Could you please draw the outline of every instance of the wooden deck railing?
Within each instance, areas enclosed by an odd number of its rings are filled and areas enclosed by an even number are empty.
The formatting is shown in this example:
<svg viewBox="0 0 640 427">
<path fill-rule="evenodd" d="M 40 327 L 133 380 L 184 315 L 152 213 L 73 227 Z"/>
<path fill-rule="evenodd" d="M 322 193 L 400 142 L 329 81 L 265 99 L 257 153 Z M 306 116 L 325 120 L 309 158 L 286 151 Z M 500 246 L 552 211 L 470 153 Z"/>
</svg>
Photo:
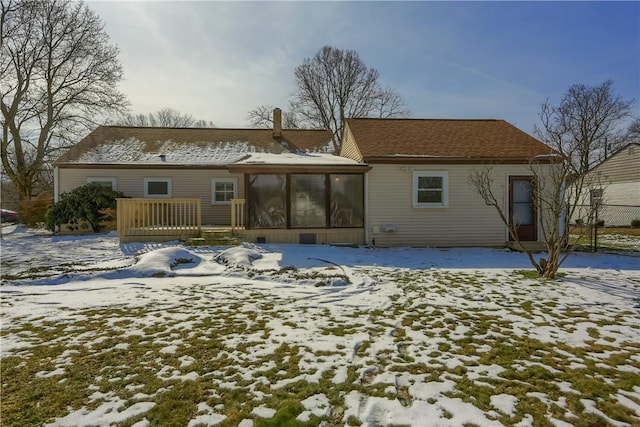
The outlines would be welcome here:
<svg viewBox="0 0 640 427">
<path fill-rule="evenodd" d="M 199 236 L 201 229 L 201 199 L 157 199 L 123 198 L 117 200 L 117 226 L 119 238 L 121 243 L 135 242 L 176 240 L 183 240 L 189 237 Z"/>
<path fill-rule="evenodd" d="M 231 199 L 231 223 L 232 233 L 238 229 L 245 229 L 245 199 Z"/>
</svg>

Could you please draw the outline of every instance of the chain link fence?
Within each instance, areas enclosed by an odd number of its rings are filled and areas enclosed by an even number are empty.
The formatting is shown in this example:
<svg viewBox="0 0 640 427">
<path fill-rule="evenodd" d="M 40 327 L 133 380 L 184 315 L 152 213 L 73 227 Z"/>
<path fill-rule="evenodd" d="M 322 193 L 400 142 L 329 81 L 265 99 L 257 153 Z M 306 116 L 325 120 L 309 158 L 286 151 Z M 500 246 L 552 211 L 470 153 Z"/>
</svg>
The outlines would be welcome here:
<svg viewBox="0 0 640 427">
<path fill-rule="evenodd" d="M 640 222 L 640 206 L 636 205 L 625 205 L 601 204 L 596 209 L 589 205 L 578 205 L 570 222 L 575 225 L 592 225 L 596 224 L 600 227 L 631 227 L 633 226 L 638 227 L 638 222 Z"/>
<path fill-rule="evenodd" d="M 2 181 L 0 184 L 0 208 L 9 210 L 18 211 L 19 209 L 19 198 L 18 194 L 10 183 L 6 181 Z"/>
</svg>

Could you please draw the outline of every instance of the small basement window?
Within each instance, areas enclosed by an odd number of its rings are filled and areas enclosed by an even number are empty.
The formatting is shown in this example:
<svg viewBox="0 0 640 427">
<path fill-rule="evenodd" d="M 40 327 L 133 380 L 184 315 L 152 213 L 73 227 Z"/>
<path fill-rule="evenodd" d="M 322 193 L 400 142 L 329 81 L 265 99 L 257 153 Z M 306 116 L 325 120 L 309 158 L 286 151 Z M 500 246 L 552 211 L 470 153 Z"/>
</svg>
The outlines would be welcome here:
<svg viewBox="0 0 640 427">
<path fill-rule="evenodd" d="M 106 187 L 108 187 L 115 191 L 118 188 L 116 187 L 117 179 L 114 177 L 88 177 L 87 179 L 87 183 L 102 185 Z"/>
<path fill-rule="evenodd" d="M 231 200 L 237 197 L 237 178 L 228 178 L 220 179 L 216 178 L 212 180 L 212 204 L 222 204 L 227 205 L 231 204 Z"/>
<path fill-rule="evenodd" d="M 153 198 L 167 198 L 171 197 L 172 187 L 172 182 L 171 178 L 144 178 L 144 197 Z"/>
<path fill-rule="evenodd" d="M 413 176 L 413 207 L 448 207 L 448 172 L 444 171 L 414 171 Z"/>
</svg>

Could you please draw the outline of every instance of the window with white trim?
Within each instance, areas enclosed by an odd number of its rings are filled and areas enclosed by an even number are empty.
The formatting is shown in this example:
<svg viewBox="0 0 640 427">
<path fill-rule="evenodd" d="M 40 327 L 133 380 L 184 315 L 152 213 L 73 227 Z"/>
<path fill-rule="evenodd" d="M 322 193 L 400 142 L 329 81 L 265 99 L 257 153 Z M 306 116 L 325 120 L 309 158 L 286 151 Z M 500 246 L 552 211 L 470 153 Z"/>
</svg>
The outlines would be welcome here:
<svg viewBox="0 0 640 427">
<path fill-rule="evenodd" d="M 170 198 L 172 193 L 172 182 L 171 178 L 144 178 L 144 197 L 153 198 Z"/>
<path fill-rule="evenodd" d="M 413 171 L 413 207 L 448 207 L 448 172 L 444 171 Z"/>
<path fill-rule="evenodd" d="M 231 200 L 237 197 L 237 178 L 213 178 L 212 181 L 212 193 L 211 204 L 222 204 L 226 205 L 231 204 Z"/>
<path fill-rule="evenodd" d="M 115 191 L 118 188 L 116 187 L 117 179 L 114 177 L 87 177 L 87 183 L 91 183 L 105 186 L 110 188 Z"/>
</svg>

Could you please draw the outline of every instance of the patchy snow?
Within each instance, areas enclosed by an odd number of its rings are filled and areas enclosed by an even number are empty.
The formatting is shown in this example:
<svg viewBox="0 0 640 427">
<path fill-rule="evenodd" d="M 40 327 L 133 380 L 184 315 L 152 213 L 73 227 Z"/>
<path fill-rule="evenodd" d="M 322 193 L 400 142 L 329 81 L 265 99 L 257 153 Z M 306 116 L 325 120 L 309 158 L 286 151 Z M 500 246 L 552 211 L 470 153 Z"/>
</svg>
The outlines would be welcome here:
<svg viewBox="0 0 640 427">
<path fill-rule="evenodd" d="M 88 425 L 110 425 L 124 421 L 134 416 L 146 413 L 156 405 L 152 402 L 139 402 L 125 408 L 126 401 L 110 395 L 111 399 L 92 410 L 84 408 L 71 412 L 67 416 L 58 419 L 54 422 L 46 425 L 48 427 L 74 427 Z"/>
<path fill-rule="evenodd" d="M 552 281 L 526 279 L 515 270 L 532 270 L 525 255 L 507 250 L 472 248 L 350 248 L 313 245 L 241 245 L 233 247 L 184 247 L 177 242 L 157 244 L 119 244 L 116 235 L 58 236 L 17 226 L 3 228 L 1 247 L 2 283 L 0 287 L 3 375 L 5 358 L 24 358 L 23 363 L 38 363 L 30 381 L 49 381 L 68 386 L 81 358 L 89 367 L 97 356 L 134 354 L 142 348 L 139 368 L 131 361 L 102 365 L 87 381 L 88 399 L 47 422 L 52 426 L 118 424 L 134 417 L 136 426 L 151 425 L 156 404 L 177 384 L 206 384 L 207 395 L 194 402 L 188 425 L 217 425 L 239 415 L 234 422 L 245 426 L 280 415 L 274 396 L 297 399 L 299 410 L 292 418 L 304 422 L 325 418 L 337 424 L 437 426 L 550 424 L 566 427 L 587 414 L 609 425 L 640 425 L 640 388 L 622 385 L 640 381 L 640 256 L 575 253 L 561 270 L 564 276 Z M 247 411 L 236 415 L 223 396 L 237 391 Z M 34 352 L 49 345 L 62 349 L 41 362 L 31 360 Z M 584 386 L 593 382 L 605 396 L 602 400 Z M 526 411 L 532 404 L 544 409 L 537 416 Z M 150 390 L 144 375 L 161 384 Z M 8 400 L 15 391 L 2 384 Z M 608 413 L 611 404 L 623 409 Z"/>
<path fill-rule="evenodd" d="M 266 418 L 268 419 L 273 418 L 276 413 L 276 409 L 268 408 L 263 406 L 259 406 L 259 407 L 254 408 L 251 413 L 256 416 L 262 418 Z"/>
<path fill-rule="evenodd" d="M 279 154 L 267 153 L 252 153 L 245 158 L 234 163 L 238 164 L 259 165 L 259 164 L 280 165 L 326 165 L 349 166 L 362 165 L 356 161 L 329 153 L 309 152 L 299 152 L 297 153 L 283 153 Z"/>
<path fill-rule="evenodd" d="M 205 142 L 181 143 L 170 140 L 161 142 L 157 148 L 150 151 L 146 143 L 135 138 L 131 138 L 98 145 L 83 153 L 73 163 L 90 164 L 120 164 L 124 165 L 137 164 L 176 165 L 205 165 L 222 166 L 232 164 L 292 164 L 315 165 L 358 165 L 355 161 L 332 154 L 334 148 L 329 140 L 327 145 L 311 151 L 272 153 L 266 152 L 247 141 Z"/>
<path fill-rule="evenodd" d="M 500 394 L 491 396 L 491 405 L 498 410 L 506 415 L 511 416 L 515 413 L 515 409 L 517 404 L 519 400 L 514 396 L 506 394 Z"/>
</svg>

